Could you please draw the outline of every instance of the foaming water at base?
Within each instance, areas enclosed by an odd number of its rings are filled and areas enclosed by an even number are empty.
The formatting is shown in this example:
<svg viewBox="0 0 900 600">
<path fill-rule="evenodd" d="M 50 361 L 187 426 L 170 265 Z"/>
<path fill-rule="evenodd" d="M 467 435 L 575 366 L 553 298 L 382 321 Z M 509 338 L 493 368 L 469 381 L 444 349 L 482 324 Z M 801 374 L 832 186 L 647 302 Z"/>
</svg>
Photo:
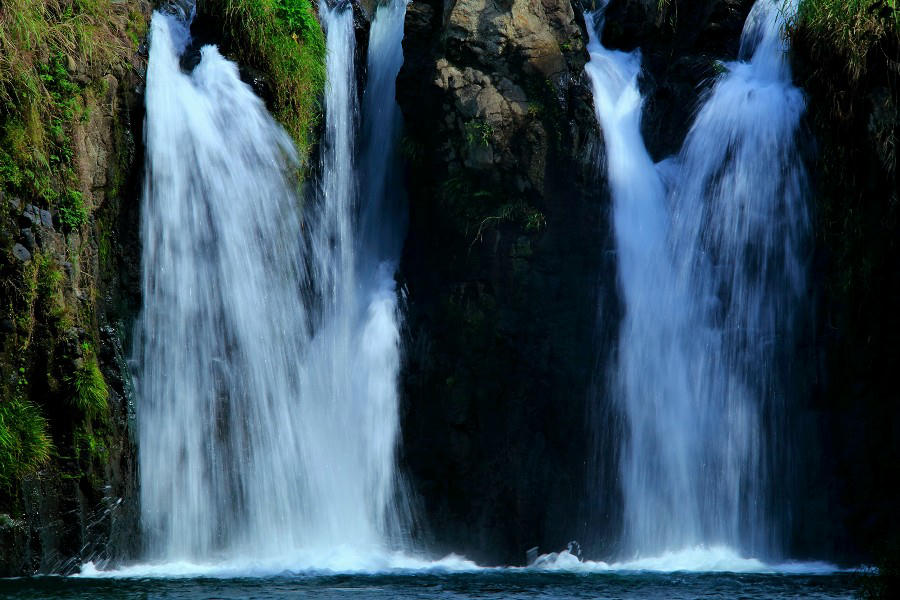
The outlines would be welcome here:
<svg viewBox="0 0 900 600">
<path fill-rule="evenodd" d="M 636 557 L 630 560 L 608 563 L 601 561 L 583 560 L 566 550 L 558 553 L 551 553 L 540 556 L 530 568 L 535 569 L 553 571 L 586 572 L 625 572 L 632 571 L 669 573 L 674 572 L 713 573 L 729 573 L 832 574 L 841 571 L 836 565 L 818 561 L 804 562 L 792 561 L 775 564 L 766 563 L 758 559 L 743 557 L 731 548 L 723 546 L 697 546 L 650 557 Z"/>
<path fill-rule="evenodd" d="M 304 575 L 309 576 L 343 574 L 365 575 L 442 572 L 470 572 L 482 570 L 476 563 L 454 554 L 434 561 L 399 552 L 391 552 L 378 554 L 345 547 L 338 547 L 327 553 L 300 552 L 268 559 L 230 560 L 213 563 L 182 561 L 134 564 L 106 570 L 89 561 L 75 577 L 94 578 L 230 578 L 265 577 L 284 575 Z"/>
<path fill-rule="evenodd" d="M 437 573 L 516 572 L 524 573 L 547 572 L 590 574 L 637 572 L 660 573 L 686 572 L 693 573 L 734 573 L 802 575 L 828 575 L 843 572 L 836 565 L 819 561 L 794 561 L 770 564 L 755 558 L 742 557 L 734 550 L 725 546 L 711 547 L 699 546 L 665 553 L 652 557 L 642 557 L 611 563 L 582 559 L 567 550 L 543 554 L 527 567 L 483 567 L 462 556 L 451 554 L 436 560 L 413 556 L 402 552 L 374 553 L 362 549 L 339 546 L 328 552 L 302 552 L 266 559 L 227 560 L 213 563 L 178 561 L 173 562 L 137 564 L 106 570 L 90 562 L 85 564 L 77 577 L 88 578 L 244 578 L 280 576 L 328 576 L 338 574 L 363 575 L 420 575 Z"/>
</svg>

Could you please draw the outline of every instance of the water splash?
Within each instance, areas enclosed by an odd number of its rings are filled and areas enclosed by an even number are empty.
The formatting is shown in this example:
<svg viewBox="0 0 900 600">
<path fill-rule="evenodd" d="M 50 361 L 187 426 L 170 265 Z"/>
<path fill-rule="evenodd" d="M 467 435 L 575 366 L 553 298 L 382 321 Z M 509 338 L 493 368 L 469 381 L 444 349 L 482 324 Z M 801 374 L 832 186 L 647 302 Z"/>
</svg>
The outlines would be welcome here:
<svg viewBox="0 0 900 600">
<path fill-rule="evenodd" d="M 611 391 L 624 418 L 625 431 L 619 468 L 624 502 L 624 544 L 627 553 L 650 557 L 697 546 L 730 546 L 749 554 L 772 552 L 774 543 L 765 495 L 780 409 L 776 404 L 786 376 L 777 361 L 795 341 L 792 324 L 804 298 L 806 277 L 804 250 L 809 226 L 804 197 L 806 181 L 794 141 L 804 108 L 802 94 L 792 86 L 783 39 L 784 11 L 794 7 L 775 0 L 759 0 L 752 10 L 743 35 L 740 61 L 726 65 L 729 72 L 716 83 L 697 117 L 679 157 L 653 165 L 640 134 L 641 96 L 637 85 L 641 54 L 610 51 L 600 44 L 595 28 L 602 28 L 602 13 L 588 16 L 591 61 L 586 68 L 593 84 L 596 114 L 606 140 L 609 184 L 612 191 L 620 286 L 625 311 Z"/>
<path fill-rule="evenodd" d="M 556 553 L 541 555 L 530 568 L 536 570 L 587 573 L 622 572 L 647 572 L 664 573 L 683 572 L 706 573 L 765 573 L 817 575 L 828 575 L 841 571 L 836 565 L 820 561 L 767 563 L 759 559 L 743 557 L 731 548 L 720 546 L 696 546 L 674 551 L 665 552 L 657 556 L 651 556 L 609 563 L 601 561 L 584 560 L 566 550 Z"/>
<path fill-rule="evenodd" d="M 144 283 L 145 301 L 136 356 L 142 517 L 150 559 L 168 564 L 225 564 L 238 559 L 276 564 L 328 556 L 344 546 L 355 550 L 347 556 L 370 557 L 390 554 L 403 537 L 404 508 L 395 470 L 398 418 L 399 322 L 391 251 L 403 241 L 365 236 L 360 232 L 358 187 L 354 161 L 357 121 L 352 13 L 343 5 L 333 8 L 323 4 L 319 10 L 327 31 L 326 119 L 321 187 L 301 214 L 296 175 L 298 159 L 290 139 L 238 76 L 238 69 L 211 46 L 203 47 L 199 64 L 188 74 L 178 64 L 189 42 L 189 9 L 153 15 L 147 85 L 147 172 L 143 207 Z M 370 71 L 380 73 L 394 69 L 396 50 L 389 61 L 370 57 Z M 382 203 L 370 208 L 382 219 L 402 221 L 401 214 L 385 213 Z M 392 42 L 399 49 L 403 12 Z M 387 135 L 379 144 L 391 148 L 396 138 Z M 402 228 L 393 227 L 390 236 L 402 235 Z"/>
</svg>

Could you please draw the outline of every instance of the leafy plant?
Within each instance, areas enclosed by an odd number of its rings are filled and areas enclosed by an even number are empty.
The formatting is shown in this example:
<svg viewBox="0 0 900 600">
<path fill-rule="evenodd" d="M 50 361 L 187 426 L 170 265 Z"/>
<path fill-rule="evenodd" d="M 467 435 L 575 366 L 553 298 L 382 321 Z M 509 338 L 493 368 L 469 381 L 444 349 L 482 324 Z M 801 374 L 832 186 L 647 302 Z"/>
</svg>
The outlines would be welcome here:
<svg viewBox="0 0 900 600">
<path fill-rule="evenodd" d="M 308 0 L 277 0 L 276 4 L 277 8 L 277 15 L 291 31 L 299 35 L 309 36 L 314 35 L 319 26 L 318 22 Z"/>
<path fill-rule="evenodd" d="M 71 230 L 78 229 L 87 222 L 88 216 L 87 208 L 85 207 L 82 193 L 68 187 L 58 205 L 58 215 L 60 223 L 65 227 Z"/>
<path fill-rule="evenodd" d="M 512 223 L 520 223 L 526 232 L 539 232 L 546 226 L 546 219 L 543 213 L 532 207 L 522 202 L 512 202 L 500 206 L 496 213 L 485 217 L 480 223 L 472 243 L 482 241 L 484 232 L 492 226 L 505 222 Z"/>
<path fill-rule="evenodd" d="M 494 133 L 492 125 L 482 120 L 473 120 L 466 123 L 465 128 L 465 134 L 467 143 L 471 146 L 479 145 L 486 147 L 489 145 Z"/>
</svg>

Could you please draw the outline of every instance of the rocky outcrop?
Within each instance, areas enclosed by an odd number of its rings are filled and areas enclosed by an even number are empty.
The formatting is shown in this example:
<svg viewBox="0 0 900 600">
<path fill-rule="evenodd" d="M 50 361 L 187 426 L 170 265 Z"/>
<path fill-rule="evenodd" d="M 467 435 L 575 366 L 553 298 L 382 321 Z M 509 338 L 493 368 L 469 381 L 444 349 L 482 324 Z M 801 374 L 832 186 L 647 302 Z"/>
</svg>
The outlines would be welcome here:
<svg viewBox="0 0 900 600">
<path fill-rule="evenodd" d="M 40 190 L 18 174 L 31 167 L 21 155 L 5 155 L 0 185 L 0 403 L 33 408 L 31 438 L 48 441 L 48 455 L 22 471 L 4 463 L 0 497 L 0 576 L 70 571 L 86 560 L 102 560 L 129 554 L 137 547 L 136 469 L 125 359 L 140 298 L 139 189 L 141 169 L 142 89 L 145 58 L 140 51 L 150 14 L 149 1 L 130 0 L 116 5 L 99 21 L 96 15 L 80 16 L 80 23 L 94 25 L 94 61 L 83 61 L 77 53 L 67 57 L 44 49 L 49 66 L 42 79 L 53 102 L 41 126 L 55 136 L 49 147 L 55 151 L 50 177 Z M 2 112 L 0 122 L 4 132 L 16 131 L 16 114 Z M 41 13 L 41 27 L 56 28 L 55 13 Z M 13 450 L 14 456 L 25 460 L 22 450 Z"/>
<path fill-rule="evenodd" d="M 586 36 L 579 10 L 566 0 L 463 0 L 415 2 L 408 7 L 404 45 L 405 63 L 398 82 L 398 98 L 407 126 L 402 148 L 408 160 L 410 227 L 399 276 L 408 299 L 403 416 L 403 461 L 421 499 L 434 551 L 456 551 L 485 563 L 522 564 L 530 547 L 557 550 L 580 534 L 578 517 L 585 491 L 583 462 L 589 447 L 584 415 L 596 361 L 596 321 L 598 301 L 615 307 L 605 187 L 599 178 L 601 145 L 584 73 Z"/>
</svg>

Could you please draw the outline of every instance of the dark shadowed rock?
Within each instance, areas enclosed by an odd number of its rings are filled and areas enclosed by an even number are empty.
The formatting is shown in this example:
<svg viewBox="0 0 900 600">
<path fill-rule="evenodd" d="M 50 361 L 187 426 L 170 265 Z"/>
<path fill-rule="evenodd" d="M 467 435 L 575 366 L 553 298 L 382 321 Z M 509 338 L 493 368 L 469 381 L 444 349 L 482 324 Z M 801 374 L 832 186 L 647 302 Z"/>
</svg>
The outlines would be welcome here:
<svg viewBox="0 0 900 600">
<path fill-rule="evenodd" d="M 462 0 L 446 3 L 434 0 L 408 6 L 404 44 L 405 63 L 398 81 L 398 97 L 407 127 L 402 146 L 409 162 L 410 230 L 399 275 L 408 292 L 408 322 L 403 379 L 403 455 L 421 499 L 436 551 L 456 551 L 485 563 L 522 564 L 530 547 L 559 550 L 581 534 L 579 518 L 585 485 L 583 469 L 562 467 L 579 463 L 586 454 L 585 402 L 597 357 L 594 345 L 598 298 L 613 307 L 614 278 L 609 261 L 606 192 L 597 168 L 601 145 L 584 70 L 586 37 L 580 15 L 567 0 Z"/>
<path fill-rule="evenodd" d="M 33 232 L 30 228 L 21 229 L 22 243 L 29 251 L 33 251 L 35 247 L 36 242 L 35 236 Z"/>
</svg>

